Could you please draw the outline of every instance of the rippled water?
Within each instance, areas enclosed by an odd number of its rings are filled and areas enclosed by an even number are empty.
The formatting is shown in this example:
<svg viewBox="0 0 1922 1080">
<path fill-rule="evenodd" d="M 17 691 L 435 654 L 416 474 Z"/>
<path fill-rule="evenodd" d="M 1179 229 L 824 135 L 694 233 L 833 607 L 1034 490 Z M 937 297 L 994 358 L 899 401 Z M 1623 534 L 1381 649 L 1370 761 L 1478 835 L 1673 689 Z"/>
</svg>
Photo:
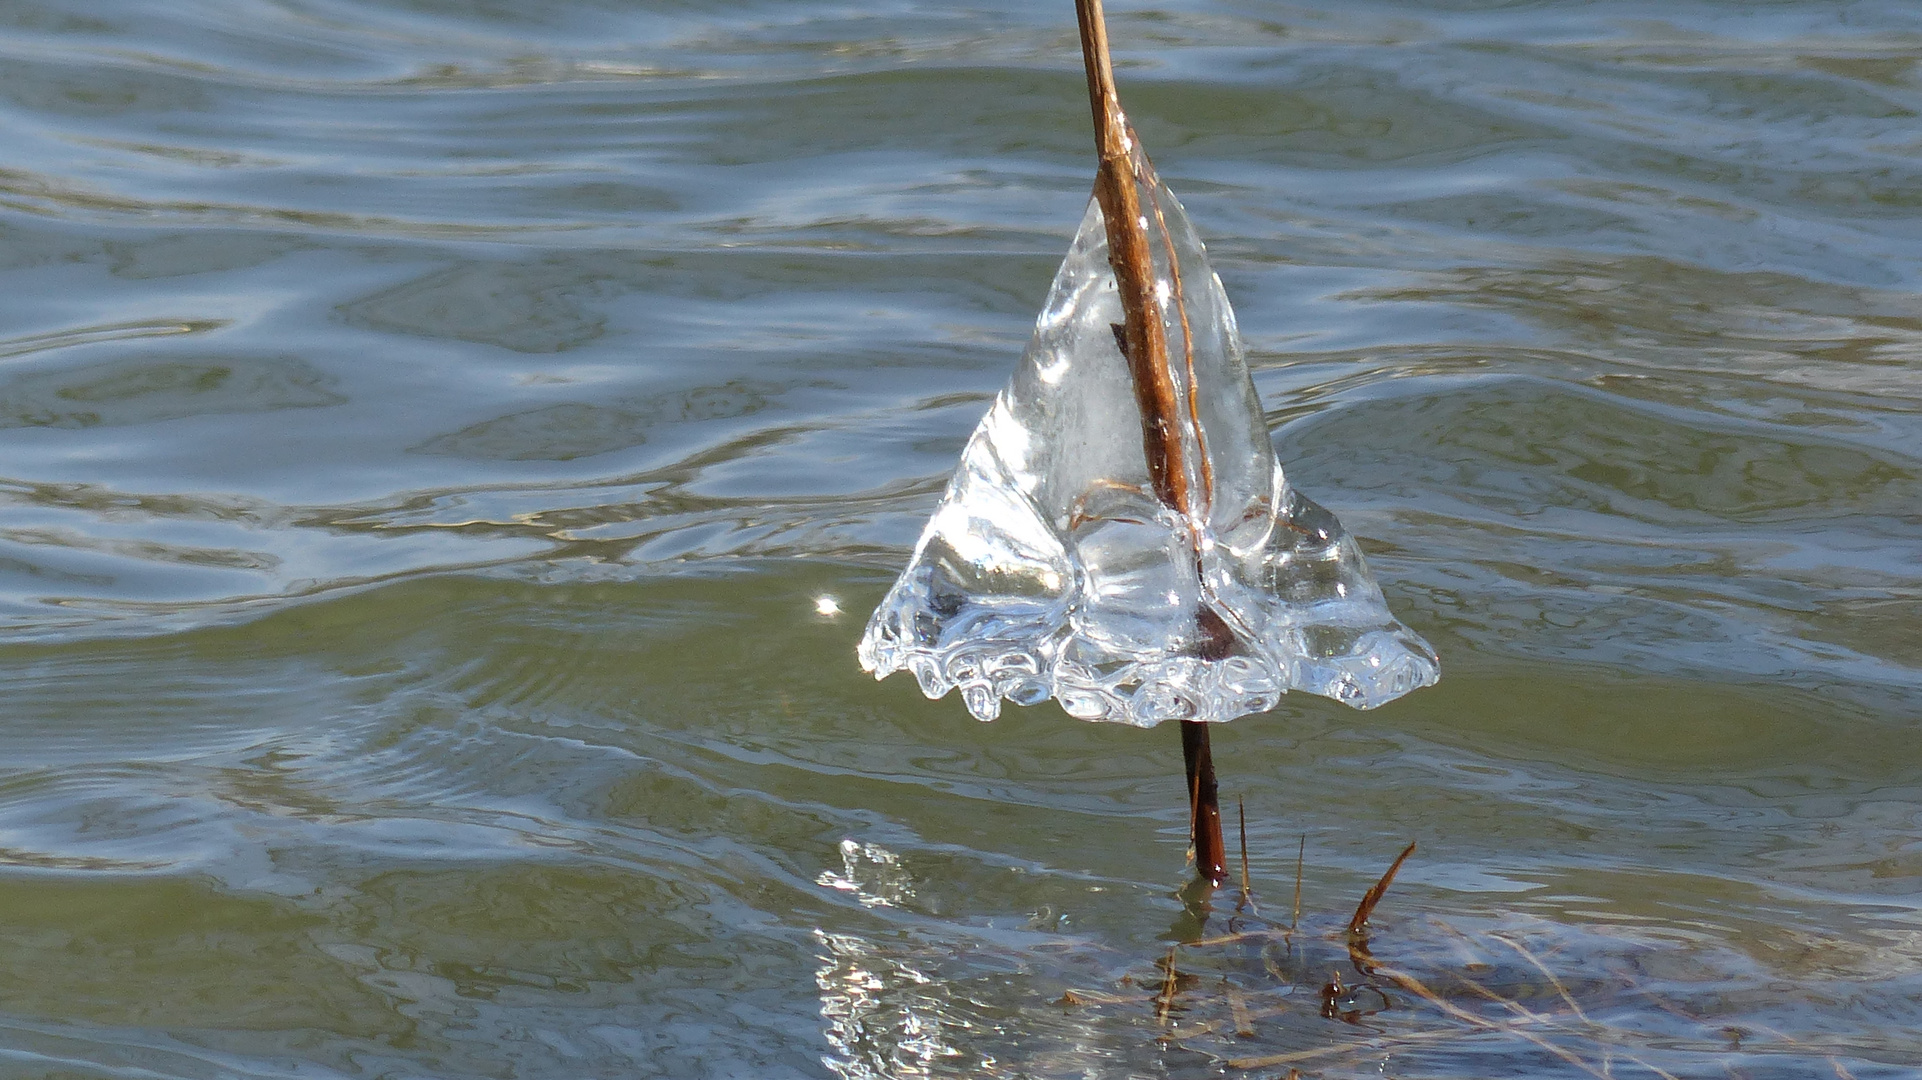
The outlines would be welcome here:
<svg viewBox="0 0 1922 1080">
<path fill-rule="evenodd" d="M 1177 738 L 1014 708 L 991 726 L 854 666 L 860 620 L 899 568 L 965 437 L 1009 372 L 1088 195 L 1092 149 L 1070 5 L 243 0 L 6 3 L 0 21 L 0 1073 L 16 1076 L 1288 1076 L 1908 1077 L 1922 1062 L 1922 279 L 1922 15 L 1903 3 L 1238 3 L 1111 10 L 1124 100 L 1227 283 L 1289 478 L 1357 532 L 1395 610 L 1442 652 L 1443 683 L 1367 715 L 1301 695 L 1216 733 L 1224 794 L 1244 800 L 1257 912 L 1183 904 L 1185 810 Z M 1409 839 L 1419 844 L 1374 920 L 1372 980 L 1354 970 L 1341 929 L 1355 901 Z"/>
</svg>

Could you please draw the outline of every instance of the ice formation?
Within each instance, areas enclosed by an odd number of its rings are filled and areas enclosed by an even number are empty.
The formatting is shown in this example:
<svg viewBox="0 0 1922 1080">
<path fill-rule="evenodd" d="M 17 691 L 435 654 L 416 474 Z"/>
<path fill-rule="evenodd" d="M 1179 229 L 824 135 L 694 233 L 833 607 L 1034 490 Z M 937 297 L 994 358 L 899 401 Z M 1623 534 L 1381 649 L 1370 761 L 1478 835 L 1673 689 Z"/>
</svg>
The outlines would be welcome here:
<svg viewBox="0 0 1922 1080">
<path fill-rule="evenodd" d="M 1168 508 L 1151 491 L 1139 409 L 1118 339 L 1123 318 L 1100 207 L 1091 201 L 1015 375 L 973 434 L 909 564 L 870 619 L 858 648 L 860 663 L 878 679 L 905 667 L 931 699 L 958 687 L 968 710 L 981 721 L 998 717 L 1002 698 L 1027 706 L 1053 697 L 1075 718 L 1151 726 L 1165 720 L 1223 721 L 1269 709 L 1290 689 L 1324 695 L 1360 709 L 1376 706 L 1439 678 L 1434 650 L 1390 613 L 1354 542 L 1334 516 L 1290 488 L 1273 451 L 1225 292 L 1178 200 L 1157 182 L 1140 187 L 1155 260 L 1156 297 L 1169 344 L 1188 484 L 1203 495 L 1194 515 Z"/>
</svg>

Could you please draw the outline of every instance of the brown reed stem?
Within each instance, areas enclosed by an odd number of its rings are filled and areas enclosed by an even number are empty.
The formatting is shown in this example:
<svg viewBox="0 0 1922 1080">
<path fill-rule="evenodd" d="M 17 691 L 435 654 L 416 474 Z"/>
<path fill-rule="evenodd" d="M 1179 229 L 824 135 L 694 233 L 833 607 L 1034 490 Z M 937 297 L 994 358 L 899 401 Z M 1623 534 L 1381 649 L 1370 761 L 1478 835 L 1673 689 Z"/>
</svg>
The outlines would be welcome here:
<svg viewBox="0 0 1922 1080">
<path fill-rule="evenodd" d="M 1140 195 L 1139 148 L 1122 111 L 1115 86 L 1101 0 L 1075 0 L 1091 106 L 1098 159 L 1094 195 L 1101 208 L 1124 321 L 1118 335 L 1140 413 L 1147 470 L 1156 499 L 1193 522 L 1205 515 L 1209 493 L 1196 487 L 1182 436 L 1179 396 L 1170 363 L 1167 333 L 1155 295 L 1154 267 Z M 1181 725 L 1197 874 L 1215 886 L 1227 877 L 1216 784 L 1206 725 L 1184 720 Z M 1200 653 L 1217 659 L 1233 647 L 1233 634 L 1214 610 L 1204 606 L 1196 613 Z M 1156 206 L 1157 223 L 1164 221 Z"/>
<path fill-rule="evenodd" d="M 1181 730 L 1191 809 L 1191 825 L 1197 875 L 1218 887 L 1226 880 L 1227 874 L 1217 787 L 1209 742 L 1208 724 L 1183 720 Z"/>
<path fill-rule="evenodd" d="M 1197 509 L 1179 426 L 1177 389 L 1169 365 L 1166 331 L 1154 295 L 1155 277 L 1133 154 L 1135 148 L 1115 88 L 1101 0 L 1077 0 L 1076 6 L 1092 112 L 1098 160 L 1094 194 L 1102 209 L 1113 270 L 1124 315 L 1122 342 L 1141 416 L 1148 471 L 1155 496 L 1170 509 L 1192 515 Z"/>
</svg>

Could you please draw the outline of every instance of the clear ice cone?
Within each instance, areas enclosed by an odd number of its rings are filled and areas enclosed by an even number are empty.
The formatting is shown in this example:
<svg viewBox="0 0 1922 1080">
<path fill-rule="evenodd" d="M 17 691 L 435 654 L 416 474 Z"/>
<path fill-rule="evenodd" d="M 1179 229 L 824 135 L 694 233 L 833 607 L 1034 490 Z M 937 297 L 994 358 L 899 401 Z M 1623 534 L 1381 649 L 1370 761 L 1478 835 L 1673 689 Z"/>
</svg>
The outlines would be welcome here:
<svg viewBox="0 0 1922 1080">
<path fill-rule="evenodd" d="M 1166 186 L 1140 187 L 1155 257 L 1156 289 L 1174 372 L 1190 485 L 1203 496 L 1191 515 L 1165 506 L 1153 492 L 1144 453 L 1141 416 L 1117 335 L 1123 319 L 1100 208 L 1092 200 L 1014 376 L 975 431 L 908 565 L 873 614 L 857 649 L 861 664 L 879 678 L 906 668 L 931 699 L 957 688 L 974 717 L 994 720 L 1004 699 L 1024 705 L 1055 699 L 1076 718 L 1151 726 L 1167 719 L 1221 721 L 1271 709 L 1288 690 L 1303 690 L 1369 709 L 1438 679 L 1433 648 L 1392 616 L 1355 543 L 1334 516 L 1290 488 L 1272 449 L 1229 303 L 1181 206 Z"/>
</svg>

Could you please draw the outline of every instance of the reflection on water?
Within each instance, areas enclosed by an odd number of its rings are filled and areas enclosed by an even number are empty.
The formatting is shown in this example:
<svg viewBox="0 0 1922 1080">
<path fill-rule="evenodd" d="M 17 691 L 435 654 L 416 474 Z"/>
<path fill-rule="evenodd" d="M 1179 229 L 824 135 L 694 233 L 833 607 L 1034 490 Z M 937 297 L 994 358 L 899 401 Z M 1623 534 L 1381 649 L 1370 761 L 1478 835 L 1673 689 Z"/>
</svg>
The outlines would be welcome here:
<svg viewBox="0 0 1922 1080">
<path fill-rule="evenodd" d="M 1289 1076 L 1908 1076 L 1922 1065 L 1922 852 L 1922 322 L 1916 317 L 1922 22 L 1906 4 L 1129 5 L 1110 13 L 1125 97 L 1233 297 L 1264 411 L 1290 479 L 1356 533 L 1396 612 L 1449 659 L 1448 681 L 1365 716 L 1295 695 L 1216 734 L 1225 795 L 1244 799 L 1259 912 L 1183 906 L 1184 796 L 1174 734 L 1073 724 L 1052 707 L 1007 710 L 993 726 L 857 671 L 858 622 L 900 568 L 966 438 L 1011 370 L 1088 194 L 1091 143 L 1071 11 L 1048 6 L 471 4 L 439 0 L 271 0 L 173 5 L 0 2 L 0 931 L 0 1073 L 41 1076 Z M 1374 977 L 1355 971 L 1340 927 L 1354 902 L 1409 839 L 1420 843 L 1373 922 Z M 1287 935 L 1298 843 L 1306 848 L 1302 926 Z"/>
</svg>

